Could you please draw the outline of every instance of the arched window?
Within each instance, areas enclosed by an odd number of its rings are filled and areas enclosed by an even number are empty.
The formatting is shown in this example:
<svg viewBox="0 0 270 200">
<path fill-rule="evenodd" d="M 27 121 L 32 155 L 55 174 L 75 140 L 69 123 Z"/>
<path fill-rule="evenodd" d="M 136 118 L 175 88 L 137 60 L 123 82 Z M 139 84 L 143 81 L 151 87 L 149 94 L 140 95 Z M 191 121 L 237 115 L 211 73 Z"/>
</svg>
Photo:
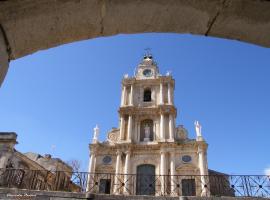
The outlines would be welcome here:
<svg viewBox="0 0 270 200">
<path fill-rule="evenodd" d="M 153 120 L 149 119 L 148 119 L 141 121 L 140 126 L 140 141 L 145 141 L 145 142 L 149 141 L 153 141 Z"/>
<path fill-rule="evenodd" d="M 150 102 L 151 100 L 151 89 L 145 89 L 144 92 L 144 99 L 143 97 L 144 101 L 145 102 Z"/>
</svg>

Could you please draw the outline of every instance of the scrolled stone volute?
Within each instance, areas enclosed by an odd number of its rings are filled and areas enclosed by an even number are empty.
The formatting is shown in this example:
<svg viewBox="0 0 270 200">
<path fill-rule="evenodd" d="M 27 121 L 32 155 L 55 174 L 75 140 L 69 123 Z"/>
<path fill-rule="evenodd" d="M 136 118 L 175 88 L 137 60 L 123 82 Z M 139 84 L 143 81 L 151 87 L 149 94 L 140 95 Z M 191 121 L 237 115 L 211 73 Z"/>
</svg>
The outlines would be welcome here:
<svg viewBox="0 0 270 200">
<path fill-rule="evenodd" d="M 120 129 L 118 128 L 112 128 L 108 134 L 107 135 L 107 139 L 109 143 L 116 143 L 119 139 L 119 135 Z"/>
<path fill-rule="evenodd" d="M 188 139 L 188 133 L 187 129 L 185 129 L 183 125 L 179 125 L 176 129 L 176 140 L 180 141 L 178 140 L 184 140 Z"/>
</svg>

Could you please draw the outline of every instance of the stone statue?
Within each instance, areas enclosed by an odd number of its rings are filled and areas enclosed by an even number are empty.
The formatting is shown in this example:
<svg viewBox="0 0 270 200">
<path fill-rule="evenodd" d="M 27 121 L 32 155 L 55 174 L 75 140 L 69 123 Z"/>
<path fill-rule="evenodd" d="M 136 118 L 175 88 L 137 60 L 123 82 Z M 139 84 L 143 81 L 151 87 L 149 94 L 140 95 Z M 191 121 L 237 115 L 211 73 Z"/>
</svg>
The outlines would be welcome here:
<svg viewBox="0 0 270 200">
<path fill-rule="evenodd" d="M 197 137 L 202 137 L 201 130 L 202 126 L 200 125 L 198 121 L 195 121 L 194 123 Z"/>
<path fill-rule="evenodd" d="M 171 76 L 171 71 L 167 71 L 166 74 L 166 76 Z"/>
<path fill-rule="evenodd" d="M 96 127 L 92 130 L 94 130 L 93 143 L 97 143 L 98 141 L 99 132 L 99 128 L 97 124 Z"/>
<path fill-rule="evenodd" d="M 144 130 L 145 136 L 144 141 L 149 141 L 150 137 L 150 126 L 147 124 L 145 124 Z"/>
</svg>

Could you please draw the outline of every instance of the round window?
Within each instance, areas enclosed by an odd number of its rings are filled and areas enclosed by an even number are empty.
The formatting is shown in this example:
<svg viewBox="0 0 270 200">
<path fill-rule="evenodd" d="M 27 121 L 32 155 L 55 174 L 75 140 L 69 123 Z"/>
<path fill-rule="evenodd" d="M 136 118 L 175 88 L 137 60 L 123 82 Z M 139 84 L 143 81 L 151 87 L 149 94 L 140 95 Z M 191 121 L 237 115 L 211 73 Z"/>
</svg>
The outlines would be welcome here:
<svg viewBox="0 0 270 200">
<path fill-rule="evenodd" d="M 112 158 L 109 156 L 105 156 L 103 159 L 103 163 L 106 164 L 110 164 L 112 162 Z"/>
<path fill-rule="evenodd" d="M 182 156 L 182 161 L 185 162 L 190 162 L 192 160 L 191 156 L 187 155 L 183 155 L 185 156 Z"/>
</svg>

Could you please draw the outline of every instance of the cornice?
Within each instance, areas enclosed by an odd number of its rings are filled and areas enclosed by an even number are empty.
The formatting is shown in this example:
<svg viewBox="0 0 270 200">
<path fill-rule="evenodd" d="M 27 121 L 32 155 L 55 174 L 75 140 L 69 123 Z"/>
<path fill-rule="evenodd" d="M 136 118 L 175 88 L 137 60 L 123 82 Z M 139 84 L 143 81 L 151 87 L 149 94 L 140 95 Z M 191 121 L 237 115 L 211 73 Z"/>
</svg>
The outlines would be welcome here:
<svg viewBox="0 0 270 200">
<path fill-rule="evenodd" d="M 162 83 L 170 83 L 173 87 L 174 89 L 175 84 L 175 80 L 171 77 L 173 76 L 158 76 L 157 78 L 149 79 L 137 79 L 134 77 L 126 78 L 122 79 L 122 85 L 124 86 L 128 86 L 132 85 L 132 84 L 136 86 L 137 85 L 141 85 L 141 84 L 145 85 L 146 84 L 151 84 L 149 85 L 153 84 L 154 85 Z"/>
<path fill-rule="evenodd" d="M 90 151 L 96 154 L 101 155 L 108 151 L 111 152 L 115 152 L 115 156 L 117 151 L 124 153 L 128 151 L 132 152 L 132 154 L 136 152 L 145 151 L 151 152 L 156 151 L 160 152 L 160 150 L 165 149 L 167 153 L 168 152 L 173 152 L 182 151 L 188 148 L 193 149 L 196 151 L 198 149 L 198 145 L 196 141 L 194 140 L 190 140 L 183 143 L 173 142 L 160 142 L 156 141 L 151 144 L 147 143 L 148 144 L 136 143 L 116 143 L 112 145 L 108 143 L 104 143 L 90 144 Z"/>
<path fill-rule="evenodd" d="M 177 110 L 175 106 L 174 105 L 164 104 L 163 105 L 159 105 L 152 107 L 148 107 L 130 106 L 123 106 L 119 108 L 118 113 L 121 115 L 154 115 L 167 114 L 171 114 L 175 116 L 176 118 L 177 114 Z"/>
</svg>

